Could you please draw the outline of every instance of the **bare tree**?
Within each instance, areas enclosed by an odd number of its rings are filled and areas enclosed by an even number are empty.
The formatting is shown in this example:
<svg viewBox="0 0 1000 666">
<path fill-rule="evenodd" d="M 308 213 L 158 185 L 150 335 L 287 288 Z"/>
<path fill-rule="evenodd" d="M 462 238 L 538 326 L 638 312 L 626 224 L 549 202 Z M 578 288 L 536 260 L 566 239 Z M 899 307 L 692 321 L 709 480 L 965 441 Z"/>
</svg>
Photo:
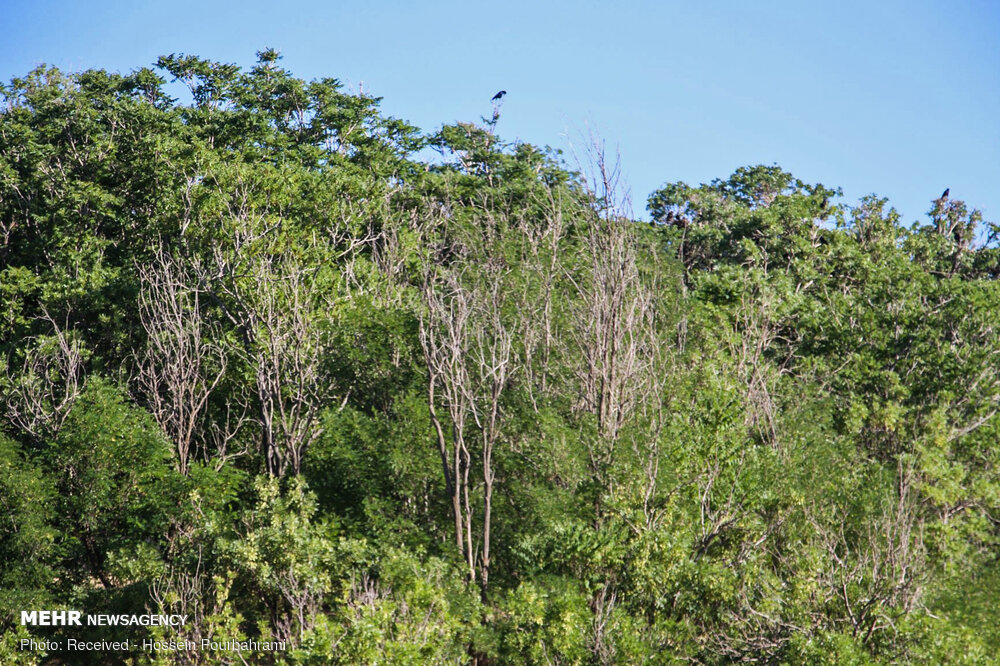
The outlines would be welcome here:
<svg viewBox="0 0 1000 666">
<path fill-rule="evenodd" d="M 536 196 L 535 205 L 544 212 L 538 220 L 523 214 L 518 216 L 515 228 L 522 247 L 521 267 L 523 272 L 517 306 L 521 316 L 519 320 L 519 340 L 525 371 L 528 376 L 527 386 L 537 412 L 536 391 L 544 395 L 548 393 L 552 368 L 552 352 L 559 334 L 555 324 L 557 296 L 565 250 L 563 246 L 566 232 L 565 206 L 561 193 L 553 188 L 545 188 Z"/>
<path fill-rule="evenodd" d="M 619 441 L 630 424 L 631 447 L 642 470 L 643 520 L 649 526 L 658 520 L 654 502 L 658 493 L 660 456 L 659 445 L 666 375 L 666 346 L 659 340 L 656 284 L 644 277 L 640 265 L 640 245 L 631 211 L 629 196 L 620 179 L 620 158 L 609 160 L 603 143 L 591 135 L 585 163 L 581 165 L 589 206 L 579 262 L 587 269 L 566 274 L 574 288 L 573 337 L 578 354 L 577 375 L 581 392 L 577 408 L 595 416 L 598 437 L 584 439 L 588 448 L 590 474 L 601 489 L 610 489 Z M 614 663 L 615 652 L 608 628 L 617 599 L 618 580 L 614 571 L 605 571 L 602 583 L 589 600 L 593 615 L 591 651 L 596 663 Z M 600 493 L 594 498 L 595 528 L 605 520 L 604 499 Z"/>
<path fill-rule="evenodd" d="M 66 322 L 61 327 L 43 306 L 43 314 L 40 318 L 52 327 L 52 335 L 34 337 L 29 340 L 21 367 L 15 371 L 13 356 L 9 356 L 5 365 L 5 390 L 0 394 L 7 418 L 12 424 L 34 437 L 52 436 L 59 431 L 81 391 L 84 378 L 84 359 L 80 341 L 68 331 Z"/>
<path fill-rule="evenodd" d="M 229 230 L 227 237 L 214 243 L 210 260 L 191 263 L 199 288 L 237 331 L 240 344 L 232 350 L 252 374 L 254 399 L 236 407 L 235 413 L 255 414 L 267 473 L 274 475 L 299 474 L 306 450 L 322 433 L 318 411 L 338 397 L 342 408 L 349 396 L 335 396 L 333 383 L 325 370 L 328 348 L 322 321 L 329 319 L 341 290 L 348 288 L 352 278 L 344 273 L 335 288 L 319 282 L 324 268 L 304 268 L 296 252 L 314 253 L 323 247 L 336 260 L 355 255 L 359 248 L 372 242 L 373 237 L 354 238 L 346 231 L 331 231 L 328 238 L 316 235 L 307 248 L 288 248 L 281 236 L 282 218 L 262 214 L 251 203 L 250 186 L 239 182 L 231 196 L 224 224 Z M 215 433 L 215 440 L 227 445 L 232 438 L 223 430 Z M 243 417 L 236 415 L 235 421 L 238 425 Z"/>
<path fill-rule="evenodd" d="M 465 437 L 467 415 L 470 411 L 471 381 L 467 364 L 468 329 L 472 306 L 471 296 L 452 275 L 439 280 L 428 275 L 423 290 L 426 313 L 421 319 L 420 337 L 428 370 L 428 408 L 437 438 L 447 492 L 451 498 L 455 529 L 456 546 L 467 563 L 470 579 L 474 577 L 475 565 L 472 543 L 471 511 L 468 488 L 471 458 Z M 450 437 L 446 434 L 445 425 L 437 411 L 438 393 L 439 389 L 450 423 Z"/>
<path fill-rule="evenodd" d="M 226 355 L 220 346 L 205 339 L 218 335 L 207 327 L 202 315 L 201 296 L 194 280 L 181 265 L 161 248 L 151 264 L 138 266 L 141 283 L 139 302 L 140 321 L 147 334 L 146 350 L 138 355 L 137 382 L 152 414 L 176 448 L 178 470 L 187 475 L 192 448 L 196 442 L 209 397 L 224 376 L 226 368 Z"/>
<path fill-rule="evenodd" d="M 248 358 L 255 372 L 257 395 L 260 407 L 263 442 L 268 473 L 279 476 L 289 471 L 299 475 L 306 448 L 322 434 L 317 413 L 331 396 L 330 383 L 323 370 L 324 339 L 317 320 L 323 304 L 315 282 L 311 280 L 307 270 L 286 259 L 280 262 L 262 259 L 257 265 L 253 275 L 256 299 L 245 299 L 244 303 L 254 303 L 247 311 L 252 339 Z"/>
<path fill-rule="evenodd" d="M 482 292 L 480 315 L 475 328 L 472 352 L 478 391 L 473 402 L 473 417 L 481 437 L 484 512 L 480 572 L 482 588 L 487 589 L 490 566 L 490 554 L 493 494 L 496 477 L 493 462 L 494 449 L 501 436 L 500 410 L 502 394 L 514 369 L 512 332 L 503 315 L 505 283 L 503 279 L 503 269 L 494 262 L 488 262 L 486 274 L 486 285 Z"/>
<path fill-rule="evenodd" d="M 496 480 L 493 458 L 496 446 L 502 435 L 502 396 L 515 369 L 514 334 L 517 325 L 509 319 L 506 306 L 509 296 L 506 277 L 509 271 L 499 256 L 486 250 L 496 245 L 489 236 L 491 225 L 483 224 L 479 228 L 486 236 L 472 241 L 486 257 L 478 266 L 465 257 L 459 257 L 447 268 L 427 266 L 423 289 L 424 311 L 421 319 L 420 338 L 428 370 L 428 406 L 437 439 L 447 490 L 451 499 L 455 526 L 456 544 L 468 567 L 470 579 L 477 578 L 485 595 L 489 578 L 493 496 Z M 473 469 L 472 441 L 466 436 L 469 427 L 475 427 L 480 457 L 483 507 L 480 544 L 477 550 L 473 542 L 475 510 L 471 498 L 471 476 Z M 447 412 L 450 429 L 437 411 L 439 400 Z"/>
<path fill-rule="evenodd" d="M 634 223 L 629 212 L 629 198 L 620 183 L 620 161 L 609 162 L 602 143 L 592 139 L 589 152 L 590 172 L 585 182 L 592 204 L 593 217 L 588 226 L 583 250 L 589 270 L 583 275 L 570 278 L 576 286 L 580 303 L 575 314 L 575 333 L 582 363 L 578 372 L 582 388 L 582 408 L 596 416 L 602 443 L 590 451 L 594 469 L 610 464 L 621 429 L 654 388 L 649 382 L 655 379 L 656 319 L 654 293 L 641 277 L 638 262 L 638 245 Z"/>
</svg>

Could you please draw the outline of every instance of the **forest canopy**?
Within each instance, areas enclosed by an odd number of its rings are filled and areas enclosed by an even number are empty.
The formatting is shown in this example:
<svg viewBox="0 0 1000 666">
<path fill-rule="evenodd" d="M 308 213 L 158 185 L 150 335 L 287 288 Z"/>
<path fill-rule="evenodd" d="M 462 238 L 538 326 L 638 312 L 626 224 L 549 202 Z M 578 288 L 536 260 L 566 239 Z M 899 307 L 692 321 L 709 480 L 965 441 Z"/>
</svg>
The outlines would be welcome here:
<svg viewBox="0 0 1000 666">
<path fill-rule="evenodd" d="M 279 53 L 265 49 L 250 70 L 176 53 L 128 74 L 39 68 L 0 89 L 0 663 L 216 664 L 238 661 L 234 653 L 191 650 L 118 654 L 21 650 L 21 639 L 285 641 L 287 650 L 243 653 L 248 664 L 720 664 L 987 663 L 1000 653 L 1000 414 L 1000 266 L 995 227 L 953 193 L 930 201 L 926 222 L 905 226 L 889 202 L 873 195 L 849 204 L 835 187 L 805 183 L 776 166 L 748 166 L 709 184 L 668 183 L 648 197 L 649 222 L 634 215 L 615 159 L 596 140 L 580 163 L 568 165 L 559 152 L 500 138 L 500 99 L 491 116 L 426 132 L 380 112 L 378 98 L 348 91 L 334 78 L 303 81 L 281 67 Z M 189 616 L 181 627 L 32 627 L 19 623 L 22 609 Z"/>
</svg>

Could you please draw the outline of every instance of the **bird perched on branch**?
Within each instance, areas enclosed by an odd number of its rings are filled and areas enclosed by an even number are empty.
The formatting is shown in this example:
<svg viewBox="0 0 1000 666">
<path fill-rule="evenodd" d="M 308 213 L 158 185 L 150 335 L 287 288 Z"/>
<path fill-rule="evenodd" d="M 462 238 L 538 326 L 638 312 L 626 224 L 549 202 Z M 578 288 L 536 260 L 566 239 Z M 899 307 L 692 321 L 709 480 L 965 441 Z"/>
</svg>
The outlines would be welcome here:
<svg viewBox="0 0 1000 666">
<path fill-rule="evenodd" d="M 506 93 L 506 91 L 505 90 L 501 90 L 493 96 L 491 100 L 492 102 L 500 101 Z"/>
<path fill-rule="evenodd" d="M 950 192 L 950 188 L 946 188 L 942 194 L 940 198 L 943 201 L 948 199 Z"/>
</svg>

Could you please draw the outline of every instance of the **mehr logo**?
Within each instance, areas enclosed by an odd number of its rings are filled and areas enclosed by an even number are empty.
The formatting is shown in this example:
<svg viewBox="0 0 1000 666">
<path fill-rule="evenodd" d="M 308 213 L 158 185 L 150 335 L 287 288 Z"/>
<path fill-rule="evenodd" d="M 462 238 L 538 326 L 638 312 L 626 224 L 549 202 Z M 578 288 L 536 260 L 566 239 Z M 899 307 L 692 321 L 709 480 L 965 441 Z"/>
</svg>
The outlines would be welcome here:
<svg viewBox="0 0 1000 666">
<path fill-rule="evenodd" d="M 167 615 L 89 614 L 84 617 L 86 625 L 107 626 L 181 626 L 186 624 L 188 615 Z M 80 611 L 65 611 L 34 610 L 30 611 L 21 611 L 21 625 L 46 626 L 81 626 L 83 616 Z"/>
<path fill-rule="evenodd" d="M 21 625 L 54 626 L 80 626 L 81 611 L 58 611 L 34 610 L 32 611 L 21 611 Z"/>
</svg>

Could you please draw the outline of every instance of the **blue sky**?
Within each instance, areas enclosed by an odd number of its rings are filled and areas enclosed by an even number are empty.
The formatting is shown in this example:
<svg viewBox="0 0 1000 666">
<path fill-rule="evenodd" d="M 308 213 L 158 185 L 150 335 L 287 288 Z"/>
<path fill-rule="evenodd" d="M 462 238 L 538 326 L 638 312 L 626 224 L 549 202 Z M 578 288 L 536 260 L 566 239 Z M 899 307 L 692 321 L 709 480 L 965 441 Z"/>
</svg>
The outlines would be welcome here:
<svg viewBox="0 0 1000 666">
<path fill-rule="evenodd" d="M 181 0 L 169 2 L 90 2 L 3 0 L 0 6 L 0 79 L 8 80 L 44 62 L 69 70 L 97 67 L 123 71 L 150 64 L 161 54 L 180 52 L 250 66 L 260 48 L 275 47 L 284 54 L 283 66 L 305 79 L 329 75 L 384 98 L 382 110 L 429 131 L 456 120 L 475 120 L 490 112 L 489 98 L 500 88 L 508 90 L 498 131 L 506 138 L 566 149 L 592 129 L 619 150 L 637 214 L 644 214 L 646 195 L 665 182 L 681 180 L 694 184 L 729 175 L 740 165 L 776 163 L 804 180 L 843 188 L 847 204 L 872 191 L 888 198 L 908 223 L 921 219 L 944 187 L 1000 223 L 1000 3 L 991 0 L 880 2 L 548 2 L 544 0 L 496 2 L 218 2 Z"/>
</svg>

